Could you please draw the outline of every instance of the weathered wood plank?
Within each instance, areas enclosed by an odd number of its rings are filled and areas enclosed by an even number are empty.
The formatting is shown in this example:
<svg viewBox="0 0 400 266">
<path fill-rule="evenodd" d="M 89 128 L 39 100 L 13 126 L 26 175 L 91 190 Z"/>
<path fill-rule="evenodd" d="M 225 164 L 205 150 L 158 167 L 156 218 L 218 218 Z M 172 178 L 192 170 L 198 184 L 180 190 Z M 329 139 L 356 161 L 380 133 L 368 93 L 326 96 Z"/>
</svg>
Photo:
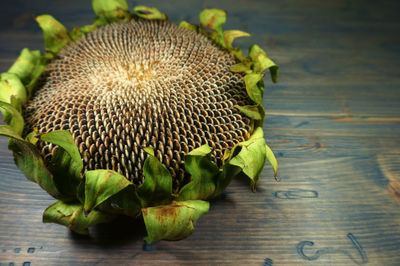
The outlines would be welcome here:
<svg viewBox="0 0 400 266">
<path fill-rule="evenodd" d="M 400 265 L 400 68 L 400 41 L 398 12 L 400 5 L 398 1 L 296 1 L 290 0 L 278 1 L 210 1 L 195 0 L 191 1 L 146 1 L 146 5 L 154 5 L 167 13 L 172 21 L 188 20 L 197 21 L 197 12 L 206 7 L 225 8 L 229 14 L 226 28 L 236 28 L 254 33 L 253 37 L 237 40 L 243 46 L 259 43 L 281 66 L 281 80 L 275 85 L 266 79 L 267 87 L 265 101 L 267 112 L 264 128 L 267 141 L 278 157 L 280 183 L 273 180 L 271 167 L 266 165 L 256 193 L 251 193 L 246 179 L 235 180 L 224 194 L 212 203 L 211 210 L 199 220 L 194 234 L 184 241 L 155 243 L 152 251 L 143 251 L 144 226 L 141 222 L 126 218 L 107 225 L 101 225 L 92 229 L 90 238 L 78 236 L 58 225 L 41 223 L 42 212 L 54 200 L 35 184 L 27 180 L 15 166 L 5 138 L 0 138 L 0 265 L 43 265 L 47 264 L 68 265 L 162 264 L 305 265 Z M 40 31 L 33 21 L 33 16 L 43 13 L 51 13 L 69 28 L 90 23 L 93 16 L 89 1 L 16 1 L 6 0 L 0 12 L 0 72 L 6 71 L 23 47 L 42 49 L 43 41 Z"/>
</svg>

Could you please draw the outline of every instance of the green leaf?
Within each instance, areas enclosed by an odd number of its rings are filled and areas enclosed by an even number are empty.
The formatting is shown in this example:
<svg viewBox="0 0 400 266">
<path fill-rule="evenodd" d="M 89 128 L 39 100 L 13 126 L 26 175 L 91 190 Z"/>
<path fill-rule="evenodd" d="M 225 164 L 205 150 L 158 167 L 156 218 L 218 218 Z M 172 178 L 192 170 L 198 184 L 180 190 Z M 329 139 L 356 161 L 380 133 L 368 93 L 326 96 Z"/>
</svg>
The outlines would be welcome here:
<svg viewBox="0 0 400 266">
<path fill-rule="evenodd" d="M 266 157 L 265 141 L 263 135 L 263 131 L 261 127 L 258 127 L 254 132 L 250 138 L 246 141 L 239 143 L 232 149 L 232 157 L 229 161 L 229 164 L 237 166 L 241 168 L 243 173 L 247 175 L 251 182 L 251 188 L 254 190 L 259 178 L 261 172 L 264 166 Z"/>
<path fill-rule="evenodd" d="M 223 32 L 224 42 L 226 48 L 229 49 L 233 49 L 232 44 L 235 39 L 239 37 L 247 37 L 251 36 L 251 34 L 238 30 L 227 30 Z"/>
<path fill-rule="evenodd" d="M 198 32 L 198 26 L 191 23 L 185 21 L 181 21 L 178 26 L 181 27 Z"/>
<path fill-rule="evenodd" d="M 12 129 L 12 130 L 20 136 L 22 135 L 24 125 L 24 121 L 22 115 L 10 104 L 3 102 L 0 101 L 0 110 L 3 115 L 4 120 Z"/>
<path fill-rule="evenodd" d="M 215 191 L 215 183 L 214 178 L 219 174 L 219 170 L 217 166 L 212 162 L 210 154 L 212 149 L 206 144 L 193 150 L 186 155 L 184 160 L 186 170 L 190 173 L 191 177 L 191 181 L 187 184 L 183 186 L 179 193 L 177 200 L 207 199 L 211 197 Z"/>
<path fill-rule="evenodd" d="M 24 141 L 24 139 L 16 132 L 15 131 L 11 126 L 7 125 L 0 125 L 0 135 L 9 137 L 17 140 Z"/>
<path fill-rule="evenodd" d="M 134 7 L 134 10 L 138 16 L 145 19 L 154 20 L 167 20 L 167 16 L 163 13 L 160 12 L 157 8 L 144 6 L 143 5 L 139 5 Z"/>
<path fill-rule="evenodd" d="M 76 145 L 70 132 L 65 130 L 57 130 L 40 136 L 41 141 L 49 142 L 59 146 L 48 165 L 49 169 L 54 176 L 57 186 L 61 191 L 65 195 L 76 197 L 77 193 L 77 188 L 82 178 L 81 174 L 83 167 L 83 163 Z"/>
<path fill-rule="evenodd" d="M 40 135 L 37 130 L 37 128 L 36 128 L 25 137 L 25 141 L 26 141 L 34 145 L 36 145 L 39 139 Z"/>
<path fill-rule="evenodd" d="M 129 10 L 128 4 L 127 4 L 126 0 L 92 0 L 92 7 L 94 11 L 98 18 L 102 22 L 96 21 L 95 23 L 103 24 L 120 21 L 128 21 L 132 16 Z"/>
<path fill-rule="evenodd" d="M 31 78 L 30 82 L 26 85 L 26 90 L 29 98 L 31 98 L 33 93 L 34 88 L 35 89 L 40 77 L 45 70 L 46 66 L 46 59 L 43 58 L 39 64 L 37 65 L 36 66 L 31 74 Z"/>
<path fill-rule="evenodd" d="M 101 22 L 100 24 L 98 20 L 93 24 L 91 25 L 86 25 L 82 27 L 74 27 L 72 31 L 70 32 L 69 33 L 70 38 L 74 41 L 75 41 L 82 37 L 84 34 L 92 32 L 99 26 L 101 26 Z"/>
<path fill-rule="evenodd" d="M 200 14 L 199 16 L 200 20 L 200 24 L 207 28 L 216 31 L 211 33 L 210 33 L 204 30 L 200 31 L 202 32 L 206 35 L 207 35 L 219 45 L 223 47 L 225 47 L 222 25 L 226 22 L 226 12 L 222 10 L 218 9 L 204 9 Z"/>
<path fill-rule="evenodd" d="M 242 72 L 248 74 L 249 74 L 253 72 L 251 68 L 252 65 L 251 62 L 244 63 L 240 62 L 242 63 L 238 63 L 230 67 L 230 70 L 233 72 Z"/>
<path fill-rule="evenodd" d="M 67 29 L 59 22 L 55 18 L 50 15 L 41 15 L 35 18 L 41 28 L 43 32 L 45 42 L 45 46 L 46 50 L 54 54 L 56 54 L 71 41 L 69 37 Z"/>
<path fill-rule="evenodd" d="M 109 213 L 122 214 L 133 217 L 137 217 L 140 213 L 142 207 L 140 199 L 137 195 L 136 190 L 134 186 L 128 186 L 120 191 L 107 199 L 99 205 L 98 205 L 97 209 L 103 210 Z"/>
<path fill-rule="evenodd" d="M 32 51 L 27 48 L 25 48 L 21 51 L 20 55 L 8 71 L 8 73 L 12 73 L 17 75 L 20 79 L 23 84 L 26 85 L 31 81 L 32 77 L 32 75 L 37 65 L 40 61 L 42 56 L 39 50 L 36 50 Z"/>
<path fill-rule="evenodd" d="M 28 179 L 36 183 L 45 190 L 52 196 L 58 199 L 68 199 L 58 190 L 53 176 L 50 172 L 46 167 L 42 158 L 36 148 L 32 144 L 16 138 L 12 137 L 13 139 L 9 141 L 9 149 L 13 151 L 14 159 L 15 162 L 18 167 Z"/>
<path fill-rule="evenodd" d="M 152 156 L 154 156 L 154 150 L 150 147 L 145 147 L 144 150 L 145 152 Z"/>
<path fill-rule="evenodd" d="M 70 158 L 70 172 L 76 177 L 81 177 L 81 172 L 83 168 L 83 162 L 80 156 L 79 151 L 70 132 L 66 130 L 57 130 L 41 135 L 40 138 L 43 141 L 52 143 L 57 145 L 62 148 L 60 156 L 65 157 L 62 153 L 67 153 Z M 58 156 L 54 156 L 54 158 Z"/>
<path fill-rule="evenodd" d="M 0 101 L 2 101 L 11 104 L 18 109 L 21 106 L 26 103 L 27 99 L 27 95 L 26 90 L 24 86 L 19 78 L 16 74 L 12 73 L 2 73 L 0 76 Z M 12 98 L 16 99 L 15 103 L 14 101 L 13 103 Z"/>
<path fill-rule="evenodd" d="M 265 51 L 255 44 L 256 45 L 252 45 L 249 49 L 249 56 L 252 60 L 254 63 L 254 68 L 255 72 L 262 72 L 268 68 L 270 71 L 271 77 L 273 82 L 276 83 L 277 81 L 279 71 L 279 67 L 266 55 Z"/>
<path fill-rule="evenodd" d="M 230 53 L 235 56 L 235 58 L 239 60 L 241 62 L 247 63 L 249 60 L 249 59 L 243 56 L 243 53 L 241 48 L 240 47 L 236 47 L 232 49 L 231 48 Z M 249 72 L 250 73 L 253 71 Z"/>
<path fill-rule="evenodd" d="M 86 203 L 85 202 L 85 178 L 83 178 L 75 188 L 76 194 L 75 200 L 76 199 L 82 204 Z"/>
<path fill-rule="evenodd" d="M 132 184 L 131 182 L 127 180 L 124 176 L 112 170 L 107 170 L 102 169 L 98 170 L 87 171 L 85 174 L 85 195 L 84 210 L 88 212 L 92 210 L 109 198 L 119 192 L 123 189 Z"/>
<path fill-rule="evenodd" d="M 183 201 L 181 202 L 175 201 L 168 205 L 152 207 L 142 209 L 143 216 L 148 235 L 145 239 L 147 243 L 150 243 L 161 240 L 180 240 L 189 236 L 194 230 L 194 225 L 201 215 L 209 211 L 209 202 L 198 200 L 192 200 L 190 201 Z"/>
<path fill-rule="evenodd" d="M 264 87 L 260 85 L 260 80 L 261 82 L 264 75 L 265 74 L 259 73 L 252 73 L 244 75 L 244 79 L 246 88 L 246 90 L 249 96 L 254 102 L 258 104 L 262 104 L 263 95 Z"/>
<path fill-rule="evenodd" d="M 144 207 L 156 204 L 160 204 L 171 201 L 172 195 L 172 179 L 171 175 L 166 167 L 154 156 L 154 152 L 148 148 L 144 150 L 149 154 L 144 163 L 143 170 L 144 176 L 145 176 L 143 184 L 137 189 L 137 193 L 141 200 Z"/>
<path fill-rule="evenodd" d="M 272 166 L 274 171 L 274 175 L 275 179 L 277 177 L 278 163 L 274 155 L 274 154 L 268 145 L 267 144 L 265 145 L 266 151 L 266 156 L 268 160 Z"/>
<path fill-rule="evenodd" d="M 272 81 L 275 83 L 277 83 L 279 74 L 279 67 L 277 66 L 273 66 L 269 68 Z"/>
<path fill-rule="evenodd" d="M 49 206 L 44 212 L 43 215 L 43 223 L 55 223 L 63 225 L 80 234 L 88 234 L 88 230 L 87 228 L 96 224 L 107 222 L 111 221 L 115 216 L 111 214 L 104 213 L 100 211 L 95 210 L 91 211 L 86 217 L 82 205 L 78 203 L 67 203 L 59 201 Z"/>
<path fill-rule="evenodd" d="M 223 192 L 224 192 L 226 188 L 230 183 L 233 178 L 239 174 L 242 170 L 240 167 L 226 163 L 223 166 L 222 170 L 216 178 L 215 180 L 216 188 L 213 197 L 215 197 L 219 195 Z"/>
<path fill-rule="evenodd" d="M 222 36 L 222 25 L 225 24 L 226 20 L 226 12 L 222 10 L 218 9 L 204 9 L 200 14 L 199 16 L 200 20 L 200 24 L 210 29 L 214 30 L 219 34 Z"/>
<path fill-rule="evenodd" d="M 254 119 L 255 120 L 260 120 L 264 119 L 265 113 L 264 107 L 260 104 L 255 105 L 238 106 L 234 106 L 241 112 L 250 118 Z"/>
</svg>

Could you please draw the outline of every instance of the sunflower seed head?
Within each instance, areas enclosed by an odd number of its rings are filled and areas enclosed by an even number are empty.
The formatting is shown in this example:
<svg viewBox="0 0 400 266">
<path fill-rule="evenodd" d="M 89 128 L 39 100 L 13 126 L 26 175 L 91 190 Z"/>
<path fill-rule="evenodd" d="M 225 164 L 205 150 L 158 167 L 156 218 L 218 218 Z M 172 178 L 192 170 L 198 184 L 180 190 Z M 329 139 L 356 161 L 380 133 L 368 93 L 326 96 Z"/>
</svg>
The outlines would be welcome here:
<svg viewBox="0 0 400 266">
<path fill-rule="evenodd" d="M 125 23 L 109 24 L 86 35 L 76 42 L 64 48 L 48 66 L 43 83 L 32 100 L 24 107 L 28 131 L 37 127 L 40 134 L 61 129 L 70 131 L 84 161 L 84 170 L 103 169 L 111 169 L 121 173 L 136 184 L 140 184 L 143 180 L 142 168 L 147 155 L 142 148 L 149 146 L 153 148 L 156 156 L 170 171 L 174 181 L 174 188 L 177 189 L 189 181 L 189 175 L 185 174 L 184 157 L 188 152 L 206 143 L 211 147 L 213 160 L 220 165 L 224 150 L 229 149 L 239 142 L 246 140 L 250 135 L 252 122 L 235 108 L 234 106 L 252 104 L 246 92 L 242 74 L 232 73 L 229 69 L 236 62 L 233 56 L 202 35 L 165 21 L 154 21 L 138 19 Z M 39 146 L 44 157 L 49 160 L 57 147 L 48 143 L 39 142 Z"/>
</svg>

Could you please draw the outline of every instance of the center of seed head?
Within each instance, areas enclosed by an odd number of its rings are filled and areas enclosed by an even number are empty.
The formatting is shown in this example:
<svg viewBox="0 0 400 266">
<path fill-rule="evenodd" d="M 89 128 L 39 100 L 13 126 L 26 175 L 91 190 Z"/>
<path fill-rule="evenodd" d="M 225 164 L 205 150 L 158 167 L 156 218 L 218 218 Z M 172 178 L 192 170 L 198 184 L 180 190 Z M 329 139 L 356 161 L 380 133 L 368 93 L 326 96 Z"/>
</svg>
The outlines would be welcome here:
<svg viewBox="0 0 400 266">
<path fill-rule="evenodd" d="M 115 83 L 122 87 L 126 86 L 139 88 L 150 81 L 156 81 L 162 79 L 163 81 L 168 80 L 174 80 L 182 73 L 182 69 L 175 66 L 170 67 L 170 62 L 166 63 L 156 60 L 150 61 L 145 60 L 141 61 L 131 62 L 133 61 L 119 63 L 117 67 L 112 71 L 107 72 L 100 74 L 96 72 L 94 79 L 94 83 L 101 84 L 107 83 L 105 84 Z M 108 84 L 105 88 L 110 91 L 114 90 L 114 86 L 108 86 Z"/>
<path fill-rule="evenodd" d="M 153 62 L 139 62 L 141 63 L 137 63 L 129 64 L 125 65 L 123 73 L 123 77 L 121 77 L 127 81 L 137 83 L 141 81 L 147 81 L 153 79 L 155 75 L 154 76 Z"/>
</svg>

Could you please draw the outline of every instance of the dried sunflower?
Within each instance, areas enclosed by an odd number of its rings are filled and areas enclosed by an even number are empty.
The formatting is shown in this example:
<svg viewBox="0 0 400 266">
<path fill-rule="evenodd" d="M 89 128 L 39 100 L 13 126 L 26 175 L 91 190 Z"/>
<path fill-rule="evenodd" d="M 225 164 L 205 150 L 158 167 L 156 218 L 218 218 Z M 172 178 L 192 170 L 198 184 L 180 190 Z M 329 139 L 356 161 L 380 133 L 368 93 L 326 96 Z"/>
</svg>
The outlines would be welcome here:
<svg viewBox="0 0 400 266">
<path fill-rule="evenodd" d="M 0 125 L 0 134 L 10 137 L 9 147 L 13 152 L 16 164 L 29 179 L 37 183 L 59 201 L 47 208 L 43 215 L 43 221 L 62 224 L 79 233 L 86 234 L 90 226 L 113 219 L 118 214 L 143 217 L 148 234 L 146 241 L 185 239 L 193 230 L 195 221 L 210 208 L 207 200 L 223 192 L 234 176 L 242 173 L 249 176 L 253 190 L 267 158 L 272 163 L 276 177 L 277 163 L 272 152 L 265 143 L 262 128 L 264 109 L 262 104 L 264 71 L 269 69 L 273 82 L 277 80 L 278 68 L 257 44 L 250 47 L 248 57 L 244 57 L 240 48 L 231 46 L 234 38 L 250 35 L 238 30 L 221 30 L 227 16 L 223 10 L 207 9 L 200 13 L 200 26 L 183 21 L 178 25 L 167 21 L 167 17 L 156 9 L 138 5 L 132 14 L 124 0 L 93 0 L 93 8 L 97 16 L 93 24 L 74 29 L 70 32 L 50 15 L 38 16 L 37 20 L 44 33 L 46 54 L 25 48 L 8 72 L 1 74 L 0 93 L 0 109 L 8 125 Z"/>
</svg>

